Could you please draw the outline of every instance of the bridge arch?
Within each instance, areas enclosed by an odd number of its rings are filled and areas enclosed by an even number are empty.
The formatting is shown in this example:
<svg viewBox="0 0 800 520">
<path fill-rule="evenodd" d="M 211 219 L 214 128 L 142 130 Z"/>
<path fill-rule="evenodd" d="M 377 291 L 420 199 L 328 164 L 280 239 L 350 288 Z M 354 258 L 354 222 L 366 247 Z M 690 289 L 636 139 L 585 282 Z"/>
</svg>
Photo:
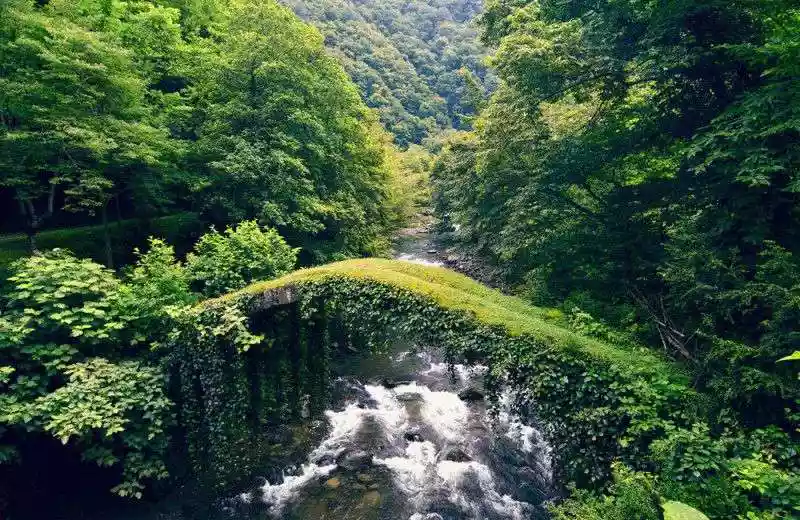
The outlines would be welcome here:
<svg viewBox="0 0 800 520">
<path fill-rule="evenodd" d="M 331 357 L 382 347 L 398 340 L 444 348 L 451 360 L 481 361 L 489 365 L 493 386 L 512 385 L 520 392 L 522 411 L 547 424 L 558 478 L 588 486 L 606 481 L 612 460 L 641 457 L 658 431 L 677 421 L 688 422 L 698 408 L 696 394 L 689 389 L 687 377 L 676 366 L 652 353 L 613 345 L 570 331 L 559 311 L 535 307 L 444 268 L 383 259 L 357 259 L 301 270 L 278 279 L 256 283 L 242 290 L 204 303 L 184 316 L 185 324 L 172 338 L 170 362 L 173 392 L 184 428 L 182 442 L 192 470 L 223 486 L 260 461 L 254 454 L 264 448 L 263 428 L 272 422 L 299 420 L 301 399 L 309 400 L 312 414 L 324 409 Z"/>
</svg>

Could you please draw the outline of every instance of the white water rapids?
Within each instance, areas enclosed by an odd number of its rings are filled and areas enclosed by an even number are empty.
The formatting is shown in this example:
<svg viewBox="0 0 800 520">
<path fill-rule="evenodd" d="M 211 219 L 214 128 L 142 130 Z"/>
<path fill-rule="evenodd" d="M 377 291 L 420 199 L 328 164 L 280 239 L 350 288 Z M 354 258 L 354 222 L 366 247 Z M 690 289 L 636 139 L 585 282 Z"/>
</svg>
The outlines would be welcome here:
<svg viewBox="0 0 800 520">
<path fill-rule="evenodd" d="M 241 495 L 237 502 L 250 508 L 246 518 L 251 518 L 254 508 L 272 518 L 367 520 L 480 520 L 523 519 L 544 517 L 541 503 L 550 496 L 550 460 L 548 448 L 535 428 L 523 424 L 510 410 L 511 395 L 504 395 L 496 414 L 490 413 L 482 397 L 483 367 L 449 366 L 432 359 L 429 354 L 403 352 L 388 359 L 389 374 L 404 374 L 394 379 L 383 374 L 366 384 L 352 377 L 337 379 L 339 402 L 325 413 L 328 432 L 302 465 L 281 478 Z M 472 389 L 473 396 L 460 396 L 457 392 Z M 236 507 L 237 516 L 248 508 Z"/>
</svg>

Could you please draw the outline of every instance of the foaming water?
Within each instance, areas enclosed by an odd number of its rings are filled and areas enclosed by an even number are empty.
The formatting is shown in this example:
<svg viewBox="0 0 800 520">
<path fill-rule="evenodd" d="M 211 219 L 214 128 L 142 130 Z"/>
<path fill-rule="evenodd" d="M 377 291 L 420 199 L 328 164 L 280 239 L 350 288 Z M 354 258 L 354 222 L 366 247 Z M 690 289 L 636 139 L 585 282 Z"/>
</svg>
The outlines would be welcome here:
<svg viewBox="0 0 800 520">
<path fill-rule="evenodd" d="M 418 256 L 413 254 L 402 254 L 397 257 L 397 259 L 413 263 L 432 266 L 444 266 L 443 262 L 424 258 Z"/>
<path fill-rule="evenodd" d="M 308 456 L 308 461 L 290 475 L 275 482 L 267 482 L 254 491 L 238 498 L 242 504 L 262 503 L 272 518 L 297 519 L 301 518 L 374 520 L 493 520 L 543 517 L 541 503 L 550 495 L 550 452 L 536 428 L 523 423 L 512 411 L 514 395 L 504 394 L 495 413 L 490 413 L 481 395 L 485 367 L 449 366 L 427 353 L 413 354 L 403 352 L 390 359 L 395 364 L 415 363 L 412 380 L 369 384 L 351 379 L 339 379 L 344 396 L 341 403 L 324 413 L 328 424 L 327 434 Z M 469 401 L 462 400 L 457 392 L 469 387 L 473 393 Z"/>
</svg>

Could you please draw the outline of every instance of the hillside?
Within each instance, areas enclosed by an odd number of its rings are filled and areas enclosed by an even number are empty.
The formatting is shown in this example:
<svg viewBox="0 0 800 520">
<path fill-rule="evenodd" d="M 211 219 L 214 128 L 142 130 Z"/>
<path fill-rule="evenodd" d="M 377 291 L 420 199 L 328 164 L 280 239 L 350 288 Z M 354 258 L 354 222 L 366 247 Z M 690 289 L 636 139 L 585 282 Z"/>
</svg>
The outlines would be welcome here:
<svg viewBox="0 0 800 520">
<path fill-rule="evenodd" d="M 473 21 L 482 8 L 479 0 L 435 0 L 431 2 L 403 2 L 396 0 L 381 2 L 366 2 L 358 0 L 281 0 L 302 18 L 318 27 L 325 36 L 325 44 L 339 60 L 360 89 L 367 105 L 378 110 L 382 122 L 395 136 L 398 145 L 417 143 L 438 130 L 450 128 L 468 129 L 477 102 L 484 91 L 493 89 L 494 80 L 483 63 L 485 51 L 478 38 L 478 30 Z"/>
</svg>

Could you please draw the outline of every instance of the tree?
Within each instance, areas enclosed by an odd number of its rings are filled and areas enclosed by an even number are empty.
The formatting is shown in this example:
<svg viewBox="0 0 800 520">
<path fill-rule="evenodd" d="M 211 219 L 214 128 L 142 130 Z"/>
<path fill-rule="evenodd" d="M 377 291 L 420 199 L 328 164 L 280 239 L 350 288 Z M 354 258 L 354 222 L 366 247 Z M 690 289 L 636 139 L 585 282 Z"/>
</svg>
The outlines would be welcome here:
<svg viewBox="0 0 800 520">
<path fill-rule="evenodd" d="M 23 3 L 16 3 L 6 8 L 0 43 L 0 152 L 0 186 L 14 190 L 21 214 L 25 217 L 31 250 L 36 251 L 35 235 L 59 207 L 72 211 L 101 212 L 105 219 L 106 206 L 114 193 L 138 182 L 136 172 L 153 171 L 169 148 L 166 130 L 147 118 L 146 84 L 131 56 L 119 40 L 83 27 L 51 12 L 49 7 L 40 10 Z"/>
<path fill-rule="evenodd" d="M 212 69 L 198 71 L 196 93 L 198 97 L 199 136 L 193 151 L 193 163 L 200 174 L 195 187 L 204 207 L 218 223 L 257 218 L 268 226 L 276 227 L 294 245 L 300 246 L 315 260 L 329 259 L 335 254 L 351 255 L 364 253 L 388 225 L 382 206 L 387 182 L 381 137 L 357 93 L 338 64 L 325 53 L 320 33 L 298 20 L 290 11 L 272 2 L 240 1 L 232 2 L 225 19 L 225 30 L 216 49 L 218 59 L 207 64 Z"/>
<path fill-rule="evenodd" d="M 441 155 L 433 174 L 440 210 L 461 227 L 460 235 L 494 258 L 539 302 L 581 301 L 590 313 L 635 330 L 643 341 L 653 343 L 694 369 L 699 387 L 712 388 L 721 408 L 734 407 L 740 420 L 753 425 L 785 420 L 785 408 L 795 401 L 799 390 L 789 370 L 773 361 L 796 350 L 796 284 L 792 281 L 798 265 L 796 172 L 798 168 L 797 60 L 798 12 L 789 2 L 705 1 L 653 3 L 529 2 L 492 1 L 482 18 L 485 41 L 497 47 L 493 63 L 503 81 L 476 123 L 476 144 L 470 149 L 454 144 Z"/>
</svg>

